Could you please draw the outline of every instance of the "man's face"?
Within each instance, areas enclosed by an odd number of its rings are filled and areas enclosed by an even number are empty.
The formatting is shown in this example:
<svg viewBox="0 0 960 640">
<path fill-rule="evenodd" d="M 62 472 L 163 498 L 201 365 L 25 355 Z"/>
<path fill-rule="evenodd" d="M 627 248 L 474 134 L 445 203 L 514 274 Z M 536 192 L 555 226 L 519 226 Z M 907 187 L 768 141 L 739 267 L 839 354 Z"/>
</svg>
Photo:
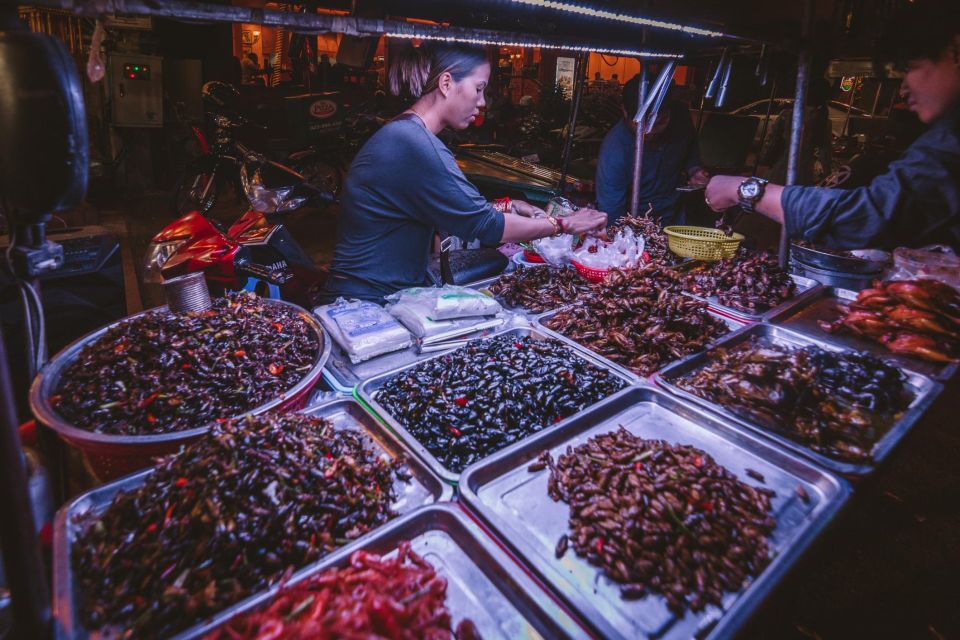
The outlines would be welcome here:
<svg viewBox="0 0 960 640">
<path fill-rule="evenodd" d="M 908 108 L 915 113 L 922 122 L 928 123 L 937 119 L 960 101 L 960 35 L 949 45 L 936 60 L 922 59 L 911 60 L 902 81 L 900 92 L 907 100 Z"/>
</svg>

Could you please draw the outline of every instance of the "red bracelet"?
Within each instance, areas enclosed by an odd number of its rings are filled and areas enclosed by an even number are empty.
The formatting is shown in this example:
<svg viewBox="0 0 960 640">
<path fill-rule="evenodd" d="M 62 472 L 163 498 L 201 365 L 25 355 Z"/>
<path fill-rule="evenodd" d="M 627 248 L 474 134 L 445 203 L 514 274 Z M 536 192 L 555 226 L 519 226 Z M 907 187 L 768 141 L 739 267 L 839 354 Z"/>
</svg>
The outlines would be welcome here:
<svg viewBox="0 0 960 640">
<path fill-rule="evenodd" d="M 510 209 L 510 199 L 511 198 L 507 197 L 492 200 L 492 207 L 499 212 L 503 213 L 507 213 Z"/>
</svg>

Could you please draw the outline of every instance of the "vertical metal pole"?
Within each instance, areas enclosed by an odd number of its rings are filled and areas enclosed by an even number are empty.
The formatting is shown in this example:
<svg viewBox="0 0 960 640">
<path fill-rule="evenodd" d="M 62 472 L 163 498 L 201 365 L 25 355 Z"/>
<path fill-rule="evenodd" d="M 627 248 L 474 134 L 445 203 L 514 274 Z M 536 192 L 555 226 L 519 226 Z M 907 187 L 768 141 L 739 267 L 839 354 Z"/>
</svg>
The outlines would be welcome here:
<svg viewBox="0 0 960 640">
<path fill-rule="evenodd" d="M 582 52 L 577 55 L 575 69 L 574 88 L 567 134 L 563 150 L 561 172 L 557 189 L 563 194 L 566 190 L 566 182 L 576 125 L 586 75 L 587 59 L 588 53 Z"/>
<path fill-rule="evenodd" d="M 803 12 L 801 52 L 799 56 L 792 119 L 792 124 L 787 171 L 787 185 L 793 185 L 797 183 L 799 174 L 799 160 L 803 131 L 807 89 L 809 82 L 811 55 L 809 46 L 813 17 L 813 0 L 804 0 Z M 781 229 L 779 248 L 779 262 L 782 267 L 787 267 L 789 260 L 789 245 L 785 223 Z"/>
<path fill-rule="evenodd" d="M 871 116 L 876 116 L 876 110 L 878 106 L 883 82 L 877 77 L 877 88 L 871 111 Z"/>
<path fill-rule="evenodd" d="M 636 218 L 639 214 L 640 189 L 643 159 L 644 133 L 646 126 L 646 116 L 640 122 L 634 123 L 636 127 L 631 196 L 630 215 Z M 638 111 L 642 108 L 647 98 L 647 86 L 648 66 L 646 61 L 641 61 L 641 73 L 639 85 L 638 106 Z M 629 116 L 632 123 L 636 114 Z"/>
<path fill-rule="evenodd" d="M 6 576 L 10 587 L 14 622 L 14 637 L 43 639 L 49 637 L 51 616 L 44 566 L 40 553 L 28 488 L 28 477 L 20 442 L 8 362 L 2 335 L 0 335 L 0 488 L 0 543 Z"/>
<path fill-rule="evenodd" d="M 713 71 L 713 61 L 711 60 L 708 66 L 707 72 L 704 78 L 703 90 L 701 94 L 701 99 L 699 107 L 696 128 L 698 135 L 701 130 L 703 120 L 703 116 L 707 91 Z"/>
<path fill-rule="evenodd" d="M 755 174 L 761 160 L 761 156 L 764 146 L 766 136 L 768 131 L 772 108 L 774 102 L 776 90 L 778 82 L 778 74 L 775 73 L 773 81 L 771 84 L 771 89 L 768 101 L 768 105 L 762 127 L 759 144 L 753 170 Z"/>
<path fill-rule="evenodd" d="M 843 125 L 841 132 L 841 137 L 847 135 L 850 118 L 852 110 L 852 106 L 859 81 L 858 77 L 854 75 L 853 84 L 851 89 L 846 112 Z"/>
</svg>

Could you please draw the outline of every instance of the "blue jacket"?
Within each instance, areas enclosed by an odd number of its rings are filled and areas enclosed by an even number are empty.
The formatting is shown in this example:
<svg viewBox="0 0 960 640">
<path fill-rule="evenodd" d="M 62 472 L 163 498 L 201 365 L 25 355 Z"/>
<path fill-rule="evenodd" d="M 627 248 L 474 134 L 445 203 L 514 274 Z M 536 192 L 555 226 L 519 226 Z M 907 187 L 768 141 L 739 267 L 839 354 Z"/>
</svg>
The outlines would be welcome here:
<svg viewBox="0 0 960 640">
<path fill-rule="evenodd" d="M 671 103 L 671 123 L 656 141 L 645 141 L 642 164 L 640 191 L 640 209 L 642 214 L 652 203 L 655 217 L 662 217 L 664 225 L 683 224 L 683 212 L 680 201 L 681 194 L 676 191 L 681 172 L 700 165 L 699 147 L 694 127 L 688 110 L 678 103 Z M 595 180 L 598 209 L 607 213 L 611 224 L 628 211 L 635 147 L 635 135 L 623 119 L 608 132 L 601 145 Z"/>
<path fill-rule="evenodd" d="M 881 175 L 865 186 L 849 190 L 796 186 L 786 187 L 781 198 L 787 232 L 791 238 L 806 240 L 819 245 L 838 249 L 916 247 L 932 244 L 947 244 L 960 251 L 960 104 L 949 113 L 935 122 Z"/>
</svg>

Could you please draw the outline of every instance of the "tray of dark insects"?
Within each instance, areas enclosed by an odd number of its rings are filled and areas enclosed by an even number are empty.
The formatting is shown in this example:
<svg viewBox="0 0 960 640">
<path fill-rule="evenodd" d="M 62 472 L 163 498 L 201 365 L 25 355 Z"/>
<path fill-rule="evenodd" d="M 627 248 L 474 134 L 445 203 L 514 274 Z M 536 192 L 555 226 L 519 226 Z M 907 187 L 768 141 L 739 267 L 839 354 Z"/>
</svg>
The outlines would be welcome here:
<svg viewBox="0 0 960 640">
<path fill-rule="evenodd" d="M 505 308 L 523 314 L 528 318 L 532 319 L 541 314 L 558 309 L 577 300 L 581 294 L 594 285 L 579 275 L 573 267 L 557 268 L 546 265 L 540 265 L 516 270 L 514 272 L 472 283 L 470 287 L 487 293 L 492 296 Z M 501 290 L 490 286 L 499 281 L 504 284 Z"/>
<path fill-rule="evenodd" d="M 717 416 L 651 387 L 633 387 L 554 429 L 530 438 L 470 467 L 461 478 L 460 499 L 556 594 L 589 624 L 596 636 L 610 638 L 731 638 L 850 496 L 849 484 L 801 458 Z M 756 570 L 730 589 L 711 586 L 719 577 L 740 569 L 722 566 L 726 556 L 739 563 L 748 541 L 762 558 Z M 724 522 L 745 506 L 735 497 L 746 492 L 766 505 L 766 534 L 750 523 L 723 530 Z M 650 449 L 624 462 L 620 469 L 607 453 L 592 453 L 592 445 L 612 437 L 645 443 Z M 612 579 L 607 564 L 619 571 L 647 571 L 645 590 L 626 592 L 643 586 Z M 579 519 L 573 519 L 569 502 L 550 499 L 548 491 L 571 481 Z M 694 467 L 661 468 L 669 449 L 691 456 Z M 702 471 L 710 478 L 724 478 L 722 486 L 703 479 L 684 496 L 675 488 Z M 578 482 L 563 466 L 573 459 L 586 461 L 588 476 Z M 694 580 L 689 588 L 667 588 L 676 606 L 655 585 L 669 584 L 679 576 Z M 695 606 L 693 602 L 709 589 L 715 602 Z M 716 539 L 703 539 L 712 520 Z M 553 461 L 546 467 L 543 455 L 548 453 Z"/>
<path fill-rule="evenodd" d="M 71 548 L 84 526 L 78 519 L 103 513 L 119 492 L 131 492 L 141 486 L 152 471 L 148 469 L 99 487 L 76 498 L 59 511 L 56 518 L 54 534 L 54 612 L 57 623 L 57 638 L 84 638 L 98 635 L 83 627 L 79 614 L 71 552 Z M 406 451 L 398 439 L 354 400 L 342 399 L 308 408 L 303 413 L 315 417 L 322 417 L 332 422 L 336 428 L 363 432 L 372 451 L 394 458 L 403 454 L 408 480 L 397 479 L 394 486 L 397 498 L 392 507 L 397 514 L 406 514 L 423 506 L 452 500 L 454 490 L 435 475 L 415 456 Z"/>
<path fill-rule="evenodd" d="M 960 367 L 960 362 L 941 364 L 905 354 L 893 353 L 881 344 L 861 337 L 851 332 L 828 333 L 820 327 L 819 322 L 832 323 L 838 319 L 849 304 L 857 299 L 858 292 L 832 287 L 822 287 L 811 297 L 806 299 L 800 304 L 767 315 L 766 321 L 812 337 L 817 340 L 834 343 L 847 348 L 864 351 L 898 364 L 904 368 L 941 381 L 949 380 Z"/>
<path fill-rule="evenodd" d="M 466 356 L 468 349 L 493 348 L 475 341 L 458 351 L 439 355 L 427 362 L 432 372 L 419 372 L 416 365 L 407 366 L 364 382 L 358 389 L 358 395 L 402 440 L 408 449 L 416 453 L 433 472 L 447 482 L 456 483 L 463 468 L 474 458 L 486 455 L 538 430 L 547 428 L 607 396 L 637 382 L 637 377 L 617 371 L 591 353 L 557 340 L 529 327 L 508 330 L 491 336 L 489 340 L 502 340 L 507 351 L 512 346 L 518 349 L 527 340 L 549 346 L 551 359 L 544 365 L 537 363 L 536 370 L 516 368 L 501 349 L 501 362 L 494 354 Z M 475 364 L 482 372 L 461 375 L 465 369 L 464 363 L 479 359 L 485 362 Z M 456 369 L 458 378 L 452 383 L 448 377 Z M 404 399 L 386 394 L 405 394 Z"/>
<path fill-rule="evenodd" d="M 329 569 L 347 567 L 352 554 L 360 550 L 390 558 L 395 557 L 399 544 L 409 541 L 412 551 L 428 562 L 447 583 L 445 603 L 451 615 L 451 629 L 457 629 L 467 619 L 481 638 L 512 640 L 518 638 L 588 638 L 588 634 L 539 586 L 455 504 L 447 503 L 424 507 L 395 520 L 295 574 L 287 584 L 294 587 Z M 203 637 L 238 616 L 255 611 L 270 603 L 280 590 L 275 587 L 247 600 L 218 616 L 202 627 L 177 637 L 181 640 Z M 461 633 L 457 637 L 462 640 L 477 637 Z"/>
<path fill-rule="evenodd" d="M 646 380 L 646 378 L 631 370 L 626 366 L 595 352 L 588 346 L 555 330 L 550 329 L 547 325 L 548 321 L 564 309 L 543 313 L 536 317 L 533 323 L 536 330 L 546 335 L 559 340 L 580 350 L 591 354 L 611 369 L 624 375 Z M 708 310 L 709 315 L 723 322 L 731 333 L 745 327 L 746 321 L 735 319 L 725 315 Z"/>
<path fill-rule="evenodd" d="M 359 363 L 353 363 L 342 348 L 332 339 L 332 346 L 325 368 L 332 376 L 338 388 L 352 389 L 365 381 L 383 374 L 433 357 L 439 349 L 438 345 L 432 345 L 429 350 L 423 352 L 415 345 L 405 349 L 381 355 Z M 502 325 L 465 335 L 461 339 L 479 338 L 521 323 L 526 323 L 525 318 L 514 316 L 506 316 Z"/>
<path fill-rule="evenodd" d="M 758 432 L 797 454 L 802 455 L 835 472 L 850 476 L 869 475 L 883 461 L 934 401 L 943 386 L 927 377 L 872 358 L 866 363 L 858 352 L 774 325 L 762 323 L 752 325 L 720 341 L 708 351 L 685 358 L 657 374 L 656 382 L 673 394 L 701 405 L 744 427 Z M 742 371 L 759 375 L 785 402 L 801 396 L 791 390 L 794 383 L 806 399 L 815 398 L 811 386 L 824 384 L 818 400 L 807 405 L 798 401 L 790 408 L 770 403 L 764 389 L 720 363 L 717 388 L 739 403 L 749 401 L 751 393 L 760 393 L 758 407 L 771 407 L 768 414 L 750 413 L 744 408 L 720 403 L 705 390 L 702 397 L 688 389 L 701 384 L 695 377 L 723 353 L 736 353 L 740 349 L 750 350 L 754 355 L 744 358 Z M 787 362 L 790 351 L 814 347 L 822 353 L 839 355 L 809 370 L 812 378 L 808 380 L 792 366 L 767 375 L 771 370 L 759 369 L 764 363 Z"/>
<path fill-rule="evenodd" d="M 699 299 L 706 300 L 712 310 L 749 322 L 758 322 L 771 315 L 779 313 L 804 303 L 811 298 L 816 296 L 821 286 L 818 281 L 790 273 L 790 277 L 797 287 L 792 297 L 771 308 L 749 312 L 719 303 L 717 296 L 703 297 L 688 293 L 692 297 Z"/>
</svg>

